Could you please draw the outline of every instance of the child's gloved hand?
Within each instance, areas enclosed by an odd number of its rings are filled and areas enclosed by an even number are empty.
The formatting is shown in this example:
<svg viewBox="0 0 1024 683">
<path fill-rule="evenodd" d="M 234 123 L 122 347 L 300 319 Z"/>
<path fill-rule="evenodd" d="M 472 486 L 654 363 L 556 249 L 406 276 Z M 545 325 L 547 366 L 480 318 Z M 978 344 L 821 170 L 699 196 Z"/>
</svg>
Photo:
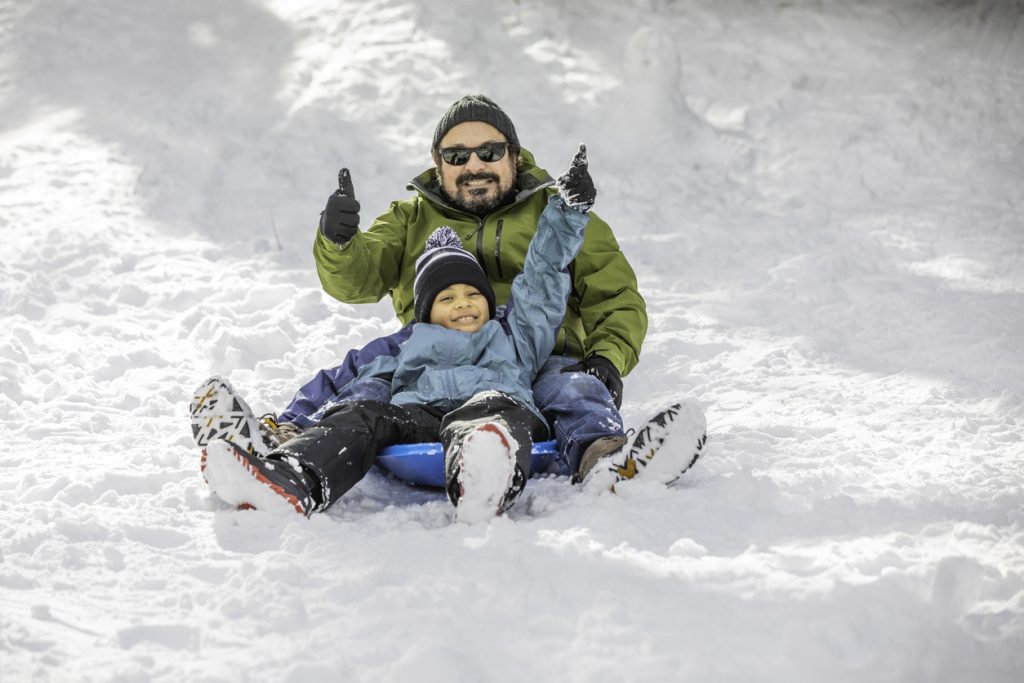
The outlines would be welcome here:
<svg viewBox="0 0 1024 683">
<path fill-rule="evenodd" d="M 588 170 L 588 160 L 585 145 L 580 144 L 579 149 L 574 157 L 569 169 L 556 180 L 563 201 L 570 207 L 582 213 L 587 213 L 594 204 L 597 192 Z"/>
<path fill-rule="evenodd" d="M 339 173 L 339 189 L 330 196 L 325 209 L 322 213 L 319 228 L 324 237 L 340 246 L 346 244 L 358 231 L 360 204 L 355 198 L 353 186 L 350 173 L 347 168 L 342 168 Z"/>
<path fill-rule="evenodd" d="M 593 355 L 580 362 L 566 367 L 561 370 L 562 373 L 577 372 L 589 374 L 600 380 L 607 388 L 617 409 L 621 408 L 623 385 L 621 377 L 617 369 L 611 361 L 599 355 Z"/>
</svg>

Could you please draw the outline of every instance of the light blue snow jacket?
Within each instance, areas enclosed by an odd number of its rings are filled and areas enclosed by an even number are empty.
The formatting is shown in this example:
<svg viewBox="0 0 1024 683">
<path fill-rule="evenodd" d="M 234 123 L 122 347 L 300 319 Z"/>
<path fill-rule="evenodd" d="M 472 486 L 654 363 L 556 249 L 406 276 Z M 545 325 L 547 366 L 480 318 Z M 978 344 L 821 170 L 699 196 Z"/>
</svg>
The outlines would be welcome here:
<svg viewBox="0 0 1024 683">
<path fill-rule="evenodd" d="M 381 356 L 361 368 L 357 380 L 392 374 L 392 403 L 429 405 L 445 412 L 452 411 L 477 393 L 492 390 L 509 394 L 543 419 L 533 401 L 531 387 L 535 377 L 553 350 L 572 286 L 568 268 L 581 246 L 588 216 L 571 209 L 557 195 L 550 198 L 540 217 L 537 230 L 530 244 L 522 272 L 513 280 L 509 302 L 476 332 L 468 333 L 429 323 L 414 323 L 411 335 L 401 344 L 397 356 Z"/>
</svg>

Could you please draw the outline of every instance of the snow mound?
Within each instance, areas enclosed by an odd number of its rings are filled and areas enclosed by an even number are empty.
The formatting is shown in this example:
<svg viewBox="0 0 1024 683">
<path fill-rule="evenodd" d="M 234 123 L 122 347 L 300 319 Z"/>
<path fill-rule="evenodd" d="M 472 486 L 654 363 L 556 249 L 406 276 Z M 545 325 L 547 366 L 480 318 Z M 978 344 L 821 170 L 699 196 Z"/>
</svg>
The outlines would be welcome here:
<svg viewBox="0 0 1024 683">
<path fill-rule="evenodd" d="M 1024 669 L 1024 283 L 1021 208 L 1024 204 L 1024 27 L 1020 2 L 849 2 L 837 0 L 577 3 L 430 3 L 413 0 L 213 3 L 104 0 L 82 3 L 0 1 L 0 519 L 0 677 L 5 681 L 423 680 L 1016 681 Z M 282 409 L 300 383 L 353 348 L 398 328 L 389 302 L 346 306 L 323 295 L 309 254 L 318 216 L 342 166 L 352 170 L 367 227 L 429 163 L 428 142 L 440 113 L 460 96 L 480 91 L 500 102 L 543 167 L 562 170 L 583 141 L 600 196 L 594 210 L 613 227 L 647 302 L 651 324 L 638 367 L 625 379 L 624 417 L 631 428 L 674 400 L 695 400 L 707 415 L 709 442 L 695 467 L 671 487 L 639 479 L 597 496 L 557 478 L 533 479 L 509 513 L 474 525 L 455 524 L 444 492 L 409 487 L 374 470 L 327 513 L 308 518 L 226 509 L 202 481 L 187 412 L 193 386 L 222 373 L 259 414 Z"/>
</svg>

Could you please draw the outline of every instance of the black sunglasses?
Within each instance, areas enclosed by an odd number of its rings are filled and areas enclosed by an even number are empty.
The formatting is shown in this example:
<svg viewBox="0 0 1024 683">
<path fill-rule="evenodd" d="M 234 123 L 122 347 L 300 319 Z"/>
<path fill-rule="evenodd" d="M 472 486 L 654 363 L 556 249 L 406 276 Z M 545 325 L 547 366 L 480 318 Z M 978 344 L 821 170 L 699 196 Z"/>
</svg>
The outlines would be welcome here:
<svg viewBox="0 0 1024 683">
<path fill-rule="evenodd" d="M 440 155 L 444 162 L 450 165 L 457 166 L 466 165 L 474 151 L 481 162 L 487 163 L 497 161 L 504 157 L 508 146 L 508 142 L 487 142 L 475 148 L 458 147 L 440 148 Z"/>
</svg>

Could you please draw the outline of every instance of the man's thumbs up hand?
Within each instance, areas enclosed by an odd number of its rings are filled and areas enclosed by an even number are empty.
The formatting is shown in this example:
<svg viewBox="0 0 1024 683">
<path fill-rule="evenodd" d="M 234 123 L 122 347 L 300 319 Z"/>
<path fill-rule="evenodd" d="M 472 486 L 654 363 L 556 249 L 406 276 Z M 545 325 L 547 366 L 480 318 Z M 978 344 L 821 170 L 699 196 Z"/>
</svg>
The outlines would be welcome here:
<svg viewBox="0 0 1024 683">
<path fill-rule="evenodd" d="M 339 189 L 328 198 L 326 207 L 322 213 L 319 228 L 324 237 L 340 246 L 346 244 L 358 231 L 360 204 L 355 198 L 355 194 L 350 172 L 347 168 L 342 168 L 338 174 Z"/>
<path fill-rule="evenodd" d="M 568 206 L 582 213 L 587 213 L 594 204 L 597 192 L 588 170 L 588 160 L 585 145 L 581 144 L 571 163 L 570 167 L 557 181 L 557 186 L 563 199 Z"/>
<path fill-rule="evenodd" d="M 342 168 L 339 172 L 338 176 L 339 190 L 335 193 L 337 194 L 355 199 L 355 195 L 350 172 L 347 168 Z"/>
</svg>

